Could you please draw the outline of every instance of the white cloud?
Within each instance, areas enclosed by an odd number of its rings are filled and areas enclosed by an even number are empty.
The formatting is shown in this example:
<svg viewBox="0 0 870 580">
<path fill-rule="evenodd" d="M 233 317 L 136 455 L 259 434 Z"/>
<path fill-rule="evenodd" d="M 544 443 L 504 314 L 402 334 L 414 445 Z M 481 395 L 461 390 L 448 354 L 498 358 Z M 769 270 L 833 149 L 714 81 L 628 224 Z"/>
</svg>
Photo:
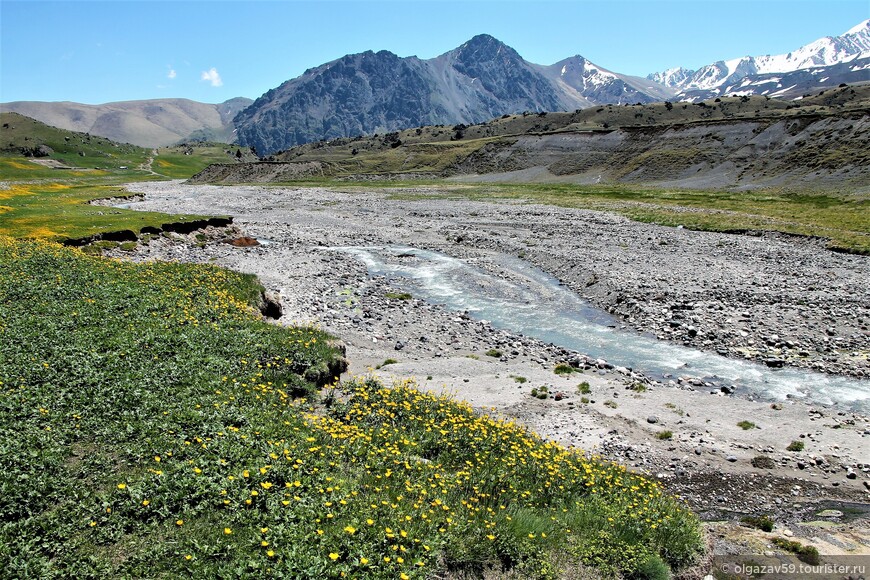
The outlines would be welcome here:
<svg viewBox="0 0 870 580">
<path fill-rule="evenodd" d="M 167 74 L 167 78 L 172 79 L 176 78 L 177 74 L 177 72 L 173 69 L 170 68 L 170 69 Z"/>
<path fill-rule="evenodd" d="M 203 71 L 201 74 L 201 80 L 210 82 L 211 86 L 215 87 L 219 87 L 223 85 L 221 77 L 216 68 L 212 67 L 209 71 Z"/>
</svg>

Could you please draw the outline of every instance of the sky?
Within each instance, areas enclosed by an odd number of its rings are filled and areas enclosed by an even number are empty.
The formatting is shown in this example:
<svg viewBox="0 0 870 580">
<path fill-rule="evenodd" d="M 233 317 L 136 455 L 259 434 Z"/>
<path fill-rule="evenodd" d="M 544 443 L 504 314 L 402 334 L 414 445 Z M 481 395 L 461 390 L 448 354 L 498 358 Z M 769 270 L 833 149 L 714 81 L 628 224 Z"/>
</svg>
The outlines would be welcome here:
<svg viewBox="0 0 870 580">
<path fill-rule="evenodd" d="M 611 71 L 639 76 L 677 66 L 695 69 L 715 61 L 743 56 L 786 53 L 819 38 L 840 35 L 870 16 L 870 0 L 565 0 L 543 1 L 513 0 L 392 0 L 388 1 L 234 0 L 213 1 L 131 0 L 93 1 L 0 0 L 0 101 L 71 101 L 91 104 L 155 98 L 185 98 L 214 104 L 239 96 L 254 98 L 320 64 L 357 52 L 387 50 L 402 56 L 435 57 L 484 32 L 511 46 L 527 61 L 547 65 L 578 54 Z"/>
</svg>

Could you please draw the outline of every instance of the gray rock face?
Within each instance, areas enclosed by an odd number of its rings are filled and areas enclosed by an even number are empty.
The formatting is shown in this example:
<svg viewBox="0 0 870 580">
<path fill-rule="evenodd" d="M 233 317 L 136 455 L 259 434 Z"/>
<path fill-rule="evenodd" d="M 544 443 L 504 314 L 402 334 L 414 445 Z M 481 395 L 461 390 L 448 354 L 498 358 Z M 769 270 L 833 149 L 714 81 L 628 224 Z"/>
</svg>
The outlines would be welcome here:
<svg viewBox="0 0 870 580">
<path fill-rule="evenodd" d="M 616 74 L 596 66 L 578 56 L 547 67 L 526 62 L 514 49 L 487 35 L 478 35 L 456 49 L 429 60 L 412 57 L 402 58 L 388 51 L 371 52 L 349 55 L 307 71 L 303 75 L 267 92 L 234 118 L 240 144 L 254 147 L 262 156 L 308 142 L 375 133 L 384 133 L 422 125 L 473 124 L 503 115 L 532 111 L 572 110 L 598 103 L 651 102 L 671 96 L 674 91 L 656 83 Z"/>
</svg>

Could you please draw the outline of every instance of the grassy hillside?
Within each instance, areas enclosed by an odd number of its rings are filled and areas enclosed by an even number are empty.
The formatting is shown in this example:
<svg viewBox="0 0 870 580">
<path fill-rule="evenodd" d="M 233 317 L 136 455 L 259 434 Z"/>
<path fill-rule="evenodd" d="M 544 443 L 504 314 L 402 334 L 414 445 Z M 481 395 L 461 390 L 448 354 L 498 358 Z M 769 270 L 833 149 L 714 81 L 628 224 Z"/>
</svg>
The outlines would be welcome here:
<svg viewBox="0 0 870 580">
<path fill-rule="evenodd" d="M 467 406 L 420 392 L 408 385 L 387 389 L 370 380 L 343 386 L 344 394 L 318 405 L 303 397 L 338 355 L 326 335 L 309 328 L 282 328 L 261 322 L 249 305 L 259 292 L 252 278 L 215 268 L 180 264 L 135 265 L 94 257 L 52 243 L 0 239 L 0 360 L 0 566 L 9 577 L 305 577 L 425 578 L 446 573 L 478 575 L 488 568 L 532 578 L 551 578 L 563 573 L 661 578 L 695 563 L 704 548 L 697 519 L 654 482 L 615 466 L 547 443 L 518 426 L 479 415 Z"/>
<path fill-rule="evenodd" d="M 127 230 L 138 232 L 145 226 L 158 227 L 165 223 L 197 219 L 204 216 L 177 216 L 159 213 L 147 213 L 87 205 L 92 200 L 127 194 L 117 185 L 131 181 L 188 177 L 213 163 L 234 161 L 236 149 L 223 144 L 194 144 L 153 150 L 114 142 L 95 136 L 58 129 L 14 113 L 2 113 L 0 119 L 0 180 L 6 187 L 0 188 L 0 233 L 21 237 L 37 237 L 61 240 L 86 237 L 105 232 Z"/>
</svg>

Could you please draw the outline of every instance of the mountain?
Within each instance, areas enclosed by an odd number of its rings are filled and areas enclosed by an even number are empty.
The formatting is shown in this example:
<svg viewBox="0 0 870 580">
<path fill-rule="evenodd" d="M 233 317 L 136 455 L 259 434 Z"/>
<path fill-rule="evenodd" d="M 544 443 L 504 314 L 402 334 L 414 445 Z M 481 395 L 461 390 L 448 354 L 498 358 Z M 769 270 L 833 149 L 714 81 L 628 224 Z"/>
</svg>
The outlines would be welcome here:
<svg viewBox="0 0 870 580">
<path fill-rule="evenodd" d="M 431 59 L 403 58 L 387 51 L 367 52 L 346 56 L 312 69 L 264 94 L 234 119 L 240 145 L 255 147 L 260 154 L 269 154 L 308 142 L 365 134 L 386 133 L 417 126 L 475 124 L 500 115 L 534 111 L 572 110 L 601 103 L 653 102 L 674 95 L 673 90 L 646 79 L 613 73 L 577 55 L 548 67 L 525 61 L 515 50 L 491 36 L 482 33 L 457 48 Z"/>
<path fill-rule="evenodd" d="M 677 90 L 677 98 L 694 101 L 731 94 L 773 94 L 781 88 L 781 95 L 789 91 L 795 94 L 818 89 L 820 85 L 829 86 L 834 82 L 831 77 L 836 76 L 839 82 L 855 82 L 870 81 L 870 20 L 866 20 L 840 36 L 822 38 L 786 54 L 744 57 L 712 63 L 695 71 L 679 68 L 648 75 L 648 79 Z M 789 79 L 773 80 L 784 75 L 791 75 Z M 812 71 L 805 74 L 793 74 L 800 71 Z"/>
<path fill-rule="evenodd" d="M 253 101 L 245 98 L 235 98 L 219 104 L 207 104 L 184 99 L 162 99 L 116 102 L 97 105 L 92 105 L 70 102 L 52 102 L 20 101 L 0 104 L 0 111 L 18 113 L 62 129 L 105 137 L 114 141 L 148 147 L 165 146 L 188 140 L 201 140 L 234 142 L 232 118 Z"/>
<path fill-rule="evenodd" d="M 796 101 L 756 95 L 718 98 L 693 104 L 667 101 L 647 104 L 605 105 L 567 112 L 547 112 L 504 115 L 459 130 L 441 125 L 413 128 L 386 135 L 343 138 L 297 146 L 273 156 L 269 163 L 214 164 L 190 180 L 197 183 L 224 183 L 281 182 L 313 176 L 355 180 L 445 178 L 467 182 L 622 183 L 661 187 L 744 191 L 759 188 L 770 188 L 865 193 L 870 175 L 870 83 L 822 90 Z"/>
</svg>

